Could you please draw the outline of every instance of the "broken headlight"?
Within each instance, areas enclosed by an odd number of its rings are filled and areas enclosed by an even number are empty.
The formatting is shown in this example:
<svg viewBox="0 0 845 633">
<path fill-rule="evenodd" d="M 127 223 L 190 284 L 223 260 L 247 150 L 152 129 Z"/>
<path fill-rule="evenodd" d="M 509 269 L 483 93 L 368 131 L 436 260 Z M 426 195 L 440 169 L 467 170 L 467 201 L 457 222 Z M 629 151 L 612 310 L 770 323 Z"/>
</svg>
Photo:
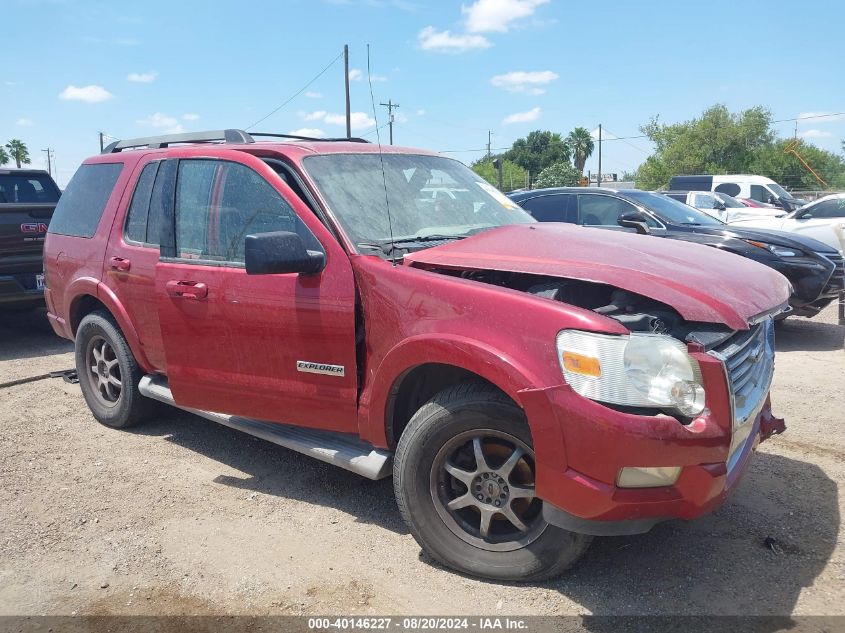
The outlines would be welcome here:
<svg viewBox="0 0 845 633">
<path fill-rule="evenodd" d="M 571 330 L 564 330 L 557 335 L 557 351 L 562 370 L 568 384 L 579 394 L 596 401 L 623 406 L 659 408 L 676 411 L 686 417 L 693 417 L 704 411 L 705 395 L 699 366 L 696 360 L 690 357 L 683 343 L 669 336 L 649 333 L 632 333 L 623 337 Z"/>
</svg>

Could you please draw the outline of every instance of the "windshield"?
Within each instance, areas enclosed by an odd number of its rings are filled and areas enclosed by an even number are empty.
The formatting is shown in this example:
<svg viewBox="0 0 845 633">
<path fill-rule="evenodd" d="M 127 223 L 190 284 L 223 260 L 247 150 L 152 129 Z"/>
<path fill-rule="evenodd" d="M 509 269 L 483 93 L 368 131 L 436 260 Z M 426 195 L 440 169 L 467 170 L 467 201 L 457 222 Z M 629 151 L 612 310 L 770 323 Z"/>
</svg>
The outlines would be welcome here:
<svg viewBox="0 0 845 633">
<path fill-rule="evenodd" d="M 535 221 L 529 214 L 464 165 L 454 160 L 436 156 L 397 154 L 360 153 L 356 154 L 329 154 L 306 157 L 302 163 L 323 195 L 337 220 L 355 243 L 361 245 L 391 243 L 391 226 L 394 241 L 434 237 L 463 237 L 481 230 L 504 225 L 530 223 Z M 390 223 L 385 198 L 385 181 L 389 205 Z M 382 174 L 382 159 L 384 167 L 384 181 Z"/>
<path fill-rule="evenodd" d="M 717 197 L 725 206 L 727 208 L 744 208 L 746 207 L 732 196 L 719 192 L 713 192 L 713 195 Z"/>
<path fill-rule="evenodd" d="M 788 200 L 795 199 L 792 195 L 776 183 L 767 183 L 768 189 L 774 193 L 778 198 L 782 198 Z"/>
<path fill-rule="evenodd" d="M 646 208 L 654 213 L 661 219 L 670 224 L 675 224 L 695 226 L 701 225 L 706 226 L 717 226 L 725 224 L 717 219 L 692 207 L 664 195 L 643 191 L 625 191 L 623 195 L 638 202 Z"/>
</svg>

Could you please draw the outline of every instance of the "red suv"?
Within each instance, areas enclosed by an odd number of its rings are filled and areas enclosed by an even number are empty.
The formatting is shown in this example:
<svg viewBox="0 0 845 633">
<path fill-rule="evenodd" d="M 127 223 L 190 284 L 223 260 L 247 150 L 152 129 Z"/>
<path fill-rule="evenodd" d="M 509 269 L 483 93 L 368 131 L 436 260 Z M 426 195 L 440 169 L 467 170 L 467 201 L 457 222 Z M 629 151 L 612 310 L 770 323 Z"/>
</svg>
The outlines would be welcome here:
<svg viewBox="0 0 845 633">
<path fill-rule="evenodd" d="M 774 358 L 772 317 L 786 307 L 790 288 L 784 277 L 763 265 L 704 246 L 562 224 L 540 224 L 461 163 L 432 153 L 357 141 L 284 138 L 227 130 L 117 142 L 79 168 L 59 204 L 45 244 L 46 299 L 55 332 L 76 342 L 76 365 L 84 396 L 96 420 L 113 428 L 126 428 L 154 414 L 154 400 L 162 401 L 376 479 L 393 474 L 398 508 L 421 547 L 442 563 L 468 573 L 495 579 L 541 579 L 560 573 L 583 554 L 593 535 L 641 534 L 663 519 L 697 517 L 718 507 L 735 486 L 759 441 L 784 428 L 771 413 L 768 396 Z"/>
</svg>

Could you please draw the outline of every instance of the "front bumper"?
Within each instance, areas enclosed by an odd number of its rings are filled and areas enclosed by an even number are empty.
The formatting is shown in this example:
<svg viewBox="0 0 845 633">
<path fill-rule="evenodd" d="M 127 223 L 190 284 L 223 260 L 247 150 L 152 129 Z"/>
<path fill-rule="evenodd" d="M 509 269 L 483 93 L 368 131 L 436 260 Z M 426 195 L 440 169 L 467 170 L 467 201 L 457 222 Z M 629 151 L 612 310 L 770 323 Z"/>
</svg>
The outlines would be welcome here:
<svg viewBox="0 0 845 633">
<path fill-rule="evenodd" d="M 656 523 L 671 519 L 692 519 L 713 511 L 727 499 L 741 478 L 758 443 L 785 428 L 782 420 L 772 415 L 769 399 L 765 392 L 759 404 L 738 429 L 733 421 L 735 403 L 728 386 L 728 378 L 722 362 L 709 354 L 697 355 L 707 390 L 706 412 L 685 426 L 670 416 L 641 415 L 619 411 L 581 397 L 565 385 L 521 393 L 533 434 L 536 454 L 537 494 L 544 502 L 544 516 L 548 522 L 572 531 L 596 535 L 632 534 L 646 532 Z M 620 469 L 630 466 L 645 467 L 681 466 L 681 473 L 674 485 L 652 488 L 622 488 L 615 484 Z M 732 452 L 732 442 L 739 436 L 742 440 Z M 541 415 L 545 423 L 535 424 Z"/>
</svg>

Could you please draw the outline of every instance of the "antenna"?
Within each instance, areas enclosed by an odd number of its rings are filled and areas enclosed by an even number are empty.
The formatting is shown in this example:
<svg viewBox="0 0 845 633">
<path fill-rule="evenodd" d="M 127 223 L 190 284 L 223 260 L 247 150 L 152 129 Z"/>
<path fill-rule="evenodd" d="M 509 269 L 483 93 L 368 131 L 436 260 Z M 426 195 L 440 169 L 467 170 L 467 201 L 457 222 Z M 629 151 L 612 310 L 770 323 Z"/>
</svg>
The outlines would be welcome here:
<svg viewBox="0 0 845 633">
<path fill-rule="evenodd" d="M 367 43 L 367 75 L 371 100 L 373 115 L 375 123 L 379 157 L 382 175 L 388 224 L 390 239 L 391 255 L 395 249 L 395 245 L 389 203 L 388 193 L 386 183 L 386 177 L 383 160 L 382 146 L 381 145 L 377 115 L 372 86 L 370 67 L 370 45 Z M 391 259 L 392 265 L 396 265 L 396 259 Z"/>
</svg>

